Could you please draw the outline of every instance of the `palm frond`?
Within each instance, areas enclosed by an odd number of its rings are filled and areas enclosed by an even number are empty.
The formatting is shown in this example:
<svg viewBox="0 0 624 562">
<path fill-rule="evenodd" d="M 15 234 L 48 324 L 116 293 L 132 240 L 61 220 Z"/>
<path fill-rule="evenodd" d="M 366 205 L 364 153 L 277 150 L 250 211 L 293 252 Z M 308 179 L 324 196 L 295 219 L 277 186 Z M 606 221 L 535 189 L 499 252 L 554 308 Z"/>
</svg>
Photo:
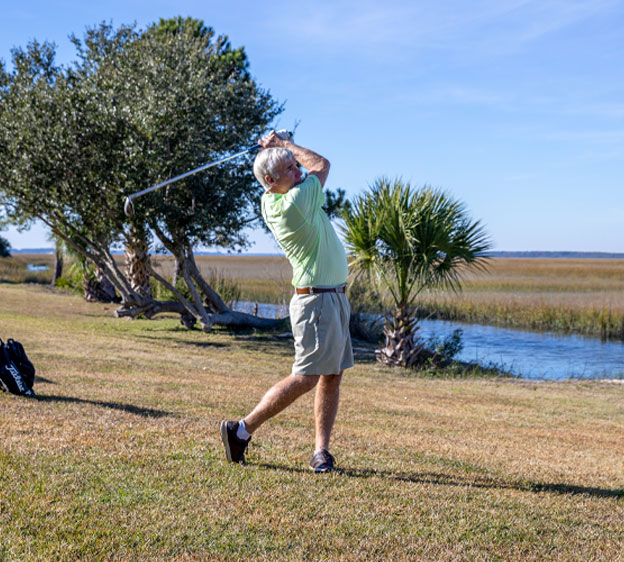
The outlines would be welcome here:
<svg viewBox="0 0 624 562">
<path fill-rule="evenodd" d="M 471 220 L 463 203 L 453 199 L 445 192 L 425 186 L 417 190 L 400 179 L 391 180 L 383 177 L 376 180 L 367 192 L 357 198 L 351 207 L 343 214 L 345 241 L 351 257 L 351 265 L 354 270 L 362 270 L 379 281 L 391 294 L 397 308 L 409 308 L 422 290 L 429 288 L 447 288 L 456 291 L 460 290 L 462 272 L 472 269 L 484 269 L 487 260 L 486 253 L 491 244 L 482 224 Z"/>
</svg>

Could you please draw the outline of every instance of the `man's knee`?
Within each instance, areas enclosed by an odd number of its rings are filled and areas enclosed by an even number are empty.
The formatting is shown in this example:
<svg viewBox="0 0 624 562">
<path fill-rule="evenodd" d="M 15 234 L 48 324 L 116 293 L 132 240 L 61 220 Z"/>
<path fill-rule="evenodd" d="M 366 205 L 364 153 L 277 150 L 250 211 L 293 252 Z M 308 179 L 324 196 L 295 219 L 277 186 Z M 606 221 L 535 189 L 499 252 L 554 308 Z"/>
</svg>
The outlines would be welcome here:
<svg viewBox="0 0 624 562">
<path fill-rule="evenodd" d="M 321 375 L 299 375 L 293 373 L 291 376 L 297 383 L 299 386 L 307 392 L 315 387 L 319 381 Z"/>
<path fill-rule="evenodd" d="M 340 385 L 342 378 L 342 372 L 334 375 L 324 375 L 320 376 L 320 384 L 327 388 L 336 388 Z"/>
</svg>

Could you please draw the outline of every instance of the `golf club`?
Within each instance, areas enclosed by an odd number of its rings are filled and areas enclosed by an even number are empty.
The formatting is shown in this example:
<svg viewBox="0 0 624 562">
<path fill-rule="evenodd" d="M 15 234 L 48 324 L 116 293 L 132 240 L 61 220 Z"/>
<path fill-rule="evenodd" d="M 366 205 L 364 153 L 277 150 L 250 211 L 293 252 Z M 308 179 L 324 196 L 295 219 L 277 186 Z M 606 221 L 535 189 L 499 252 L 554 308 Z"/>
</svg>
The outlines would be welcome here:
<svg viewBox="0 0 624 562">
<path fill-rule="evenodd" d="M 134 213 L 133 199 L 141 196 L 190 176 L 214 166 L 243 155 L 247 153 L 260 148 L 260 144 L 256 144 L 237 153 L 229 156 L 203 165 L 199 167 L 149 187 L 126 197 L 124 204 L 124 211 L 127 216 L 132 216 Z M 275 133 L 285 140 L 292 140 L 292 133 L 285 130 L 280 130 Z"/>
</svg>

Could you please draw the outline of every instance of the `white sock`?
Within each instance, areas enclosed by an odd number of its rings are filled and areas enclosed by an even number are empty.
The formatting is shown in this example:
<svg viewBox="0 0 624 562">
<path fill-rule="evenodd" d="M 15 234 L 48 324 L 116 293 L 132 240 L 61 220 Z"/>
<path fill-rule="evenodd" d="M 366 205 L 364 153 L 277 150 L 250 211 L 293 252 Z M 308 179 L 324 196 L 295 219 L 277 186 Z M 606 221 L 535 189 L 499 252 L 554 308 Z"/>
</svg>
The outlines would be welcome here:
<svg viewBox="0 0 624 562">
<path fill-rule="evenodd" d="M 244 420 L 240 420 L 238 426 L 236 435 L 239 439 L 246 440 L 250 438 L 251 434 L 247 431 Z"/>
</svg>

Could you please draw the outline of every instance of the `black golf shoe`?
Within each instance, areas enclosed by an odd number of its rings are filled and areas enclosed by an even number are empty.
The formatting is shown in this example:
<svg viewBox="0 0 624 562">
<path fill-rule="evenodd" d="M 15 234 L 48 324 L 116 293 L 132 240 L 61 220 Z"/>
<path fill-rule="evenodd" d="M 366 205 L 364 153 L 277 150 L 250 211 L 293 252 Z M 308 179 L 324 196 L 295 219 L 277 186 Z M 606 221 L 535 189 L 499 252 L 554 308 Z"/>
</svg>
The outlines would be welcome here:
<svg viewBox="0 0 624 562">
<path fill-rule="evenodd" d="M 326 473 L 331 472 L 335 470 L 334 465 L 334 457 L 326 449 L 322 449 L 314 454 L 310 462 L 310 468 L 316 473 Z"/>
<path fill-rule="evenodd" d="M 244 455 L 251 437 L 246 440 L 241 439 L 236 436 L 239 423 L 234 421 L 221 421 L 220 428 L 221 438 L 224 445 L 227 461 L 243 464 L 245 462 Z"/>
</svg>

